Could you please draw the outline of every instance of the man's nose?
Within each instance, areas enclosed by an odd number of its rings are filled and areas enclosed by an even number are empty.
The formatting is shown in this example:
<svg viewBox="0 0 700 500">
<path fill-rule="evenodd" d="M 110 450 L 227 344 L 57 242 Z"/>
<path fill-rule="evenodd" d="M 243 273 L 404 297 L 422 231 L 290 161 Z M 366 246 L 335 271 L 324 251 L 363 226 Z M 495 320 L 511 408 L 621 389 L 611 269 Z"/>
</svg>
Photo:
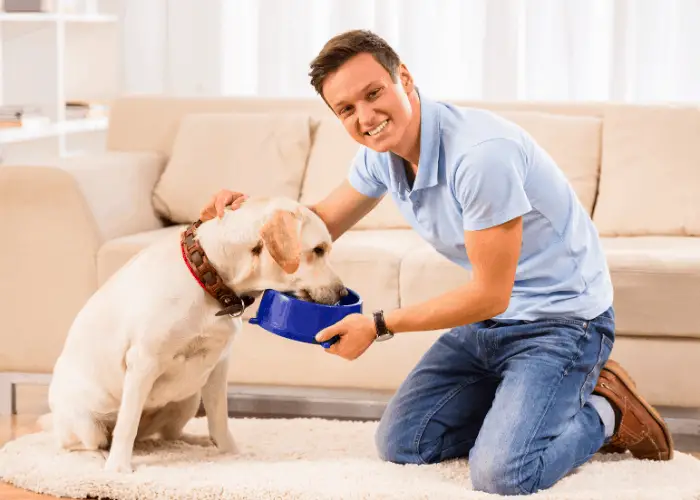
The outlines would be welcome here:
<svg viewBox="0 0 700 500">
<path fill-rule="evenodd" d="M 359 125 L 360 125 L 363 131 L 368 127 L 373 125 L 373 121 L 374 111 L 370 105 L 366 104 L 358 104 L 357 107 Z"/>
</svg>

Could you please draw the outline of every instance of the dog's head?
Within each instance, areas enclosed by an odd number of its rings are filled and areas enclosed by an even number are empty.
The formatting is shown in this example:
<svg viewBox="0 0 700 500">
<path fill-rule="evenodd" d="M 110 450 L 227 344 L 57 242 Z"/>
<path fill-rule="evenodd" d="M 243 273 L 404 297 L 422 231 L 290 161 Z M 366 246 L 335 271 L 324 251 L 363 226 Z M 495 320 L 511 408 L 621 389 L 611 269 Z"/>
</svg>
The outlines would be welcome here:
<svg viewBox="0 0 700 500">
<path fill-rule="evenodd" d="M 201 237 L 208 240 L 212 233 L 216 234 L 215 256 L 211 255 L 212 262 L 229 286 L 239 293 L 255 294 L 266 289 L 272 289 L 291 293 L 302 299 L 327 304 L 336 303 L 347 292 L 342 282 L 330 266 L 329 256 L 332 246 L 331 236 L 322 220 L 312 211 L 295 201 L 282 198 L 269 199 L 250 199 L 235 211 L 228 210 L 220 221 L 215 219 L 205 224 L 219 227 L 208 235 L 200 231 Z"/>
</svg>

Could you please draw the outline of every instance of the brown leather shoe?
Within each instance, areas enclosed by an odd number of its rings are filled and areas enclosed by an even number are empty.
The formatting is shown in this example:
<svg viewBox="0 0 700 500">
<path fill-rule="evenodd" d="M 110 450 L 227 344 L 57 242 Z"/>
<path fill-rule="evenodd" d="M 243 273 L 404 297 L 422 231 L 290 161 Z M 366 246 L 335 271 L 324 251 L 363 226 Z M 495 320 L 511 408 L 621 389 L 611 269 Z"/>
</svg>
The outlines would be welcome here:
<svg viewBox="0 0 700 500">
<path fill-rule="evenodd" d="M 654 408 L 649 405 L 636 390 L 636 386 L 627 372 L 615 361 L 609 360 L 603 368 L 596 386 L 593 392 L 606 398 L 619 412 L 621 417 L 617 428 L 609 443 L 601 451 L 621 453 L 625 450 L 629 450 L 633 456 L 640 459 L 661 460 L 669 460 L 673 458 L 673 443 L 671 435 L 664 421 Z"/>
<path fill-rule="evenodd" d="M 618 445 L 613 444 L 609 443 L 600 448 L 599 453 L 604 454 L 621 454 L 626 452 L 628 448 Z M 636 382 L 628 376 L 629 380 L 632 384 L 632 387 L 636 389 Z M 619 366 L 621 370 L 624 370 L 620 365 L 612 360 L 610 360 L 611 363 L 615 363 Z"/>
</svg>

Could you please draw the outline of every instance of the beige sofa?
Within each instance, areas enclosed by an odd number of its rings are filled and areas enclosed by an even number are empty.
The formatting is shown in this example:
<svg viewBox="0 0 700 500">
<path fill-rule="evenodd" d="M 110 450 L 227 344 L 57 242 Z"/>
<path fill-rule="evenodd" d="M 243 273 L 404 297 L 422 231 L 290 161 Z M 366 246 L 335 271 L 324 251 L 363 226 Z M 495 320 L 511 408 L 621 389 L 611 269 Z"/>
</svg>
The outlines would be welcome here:
<svg viewBox="0 0 700 500">
<path fill-rule="evenodd" d="M 207 99 L 128 97 L 113 103 L 106 153 L 68 159 L 55 166 L 24 165 L 0 167 L 0 218 L 4 235 L 0 247 L 0 316 L 3 322 L 0 331 L 0 398 L 4 403 L 12 392 L 11 382 L 42 373 L 47 380 L 73 317 L 89 296 L 113 273 L 138 251 L 197 217 L 198 209 L 218 189 L 227 187 L 253 194 L 284 194 L 311 203 L 321 198 L 346 175 L 349 161 L 357 148 L 320 100 Z M 462 102 L 467 105 L 490 108 L 521 124 L 558 160 L 603 237 L 614 283 L 618 328 L 613 356 L 626 366 L 652 404 L 700 408 L 700 138 L 700 111 L 696 108 L 599 104 L 559 104 Z M 371 347 L 359 360 L 349 362 L 325 353 L 320 347 L 284 340 L 248 323 L 235 344 L 229 382 L 262 387 L 291 387 L 393 391 L 441 332 L 414 332 Z M 368 217 L 336 242 L 331 259 L 342 278 L 364 298 L 366 311 L 416 303 L 463 283 L 470 275 L 437 254 L 409 228 L 387 198 Z"/>
</svg>

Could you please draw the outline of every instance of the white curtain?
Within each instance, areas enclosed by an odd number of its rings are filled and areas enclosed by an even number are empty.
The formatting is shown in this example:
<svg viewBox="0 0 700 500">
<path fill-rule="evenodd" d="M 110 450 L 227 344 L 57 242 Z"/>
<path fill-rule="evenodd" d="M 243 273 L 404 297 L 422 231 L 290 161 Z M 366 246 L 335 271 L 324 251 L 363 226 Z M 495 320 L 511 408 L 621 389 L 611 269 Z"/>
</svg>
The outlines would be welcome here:
<svg viewBox="0 0 700 500">
<path fill-rule="evenodd" d="M 331 36 L 351 28 L 370 28 L 388 40 L 405 62 L 423 91 L 436 98 L 504 100 L 605 100 L 642 102 L 659 101 L 700 101 L 700 0 L 147 0 L 128 0 L 131 42 L 127 43 L 126 72 L 131 91 L 153 91 L 184 95 L 231 95 L 277 97 L 313 97 L 307 74 L 310 61 Z"/>
<path fill-rule="evenodd" d="M 309 63 L 329 37 L 347 29 L 368 28 L 386 38 L 398 52 L 424 92 L 438 98 L 519 100 L 700 101 L 700 0 L 274 0 L 234 0 L 227 3 L 222 18 L 224 32 L 221 62 L 225 76 L 222 94 L 291 97 L 313 96 L 307 75 Z"/>
</svg>

